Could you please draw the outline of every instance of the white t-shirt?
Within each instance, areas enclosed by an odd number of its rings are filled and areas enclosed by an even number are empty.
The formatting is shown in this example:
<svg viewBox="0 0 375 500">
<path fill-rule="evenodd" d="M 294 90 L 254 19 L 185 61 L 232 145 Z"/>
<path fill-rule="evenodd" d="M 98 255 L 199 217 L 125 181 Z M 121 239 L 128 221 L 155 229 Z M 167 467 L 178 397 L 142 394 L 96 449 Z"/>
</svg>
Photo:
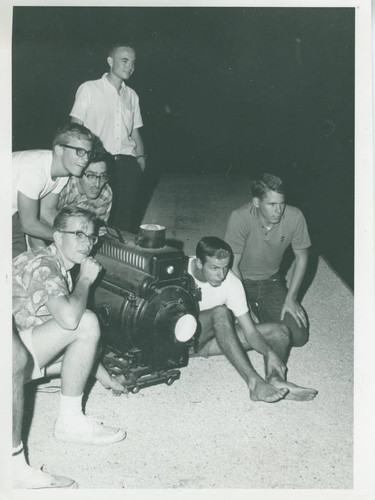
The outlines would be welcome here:
<svg viewBox="0 0 375 500">
<path fill-rule="evenodd" d="M 28 151 L 16 152 L 12 154 L 13 168 L 12 207 L 12 215 L 18 211 L 17 196 L 19 191 L 30 199 L 37 200 L 43 198 L 50 193 L 59 193 L 68 181 L 69 177 L 59 177 L 55 180 L 51 179 L 52 151 L 46 150 L 30 150 Z"/>
<path fill-rule="evenodd" d="M 237 318 L 249 311 L 245 293 L 242 283 L 238 277 L 230 270 L 229 271 L 226 278 L 219 287 L 213 287 L 207 282 L 203 282 L 194 277 L 192 270 L 192 263 L 195 259 L 195 257 L 189 258 L 188 271 L 193 277 L 197 286 L 201 289 L 202 299 L 199 303 L 200 309 L 202 311 L 221 305 L 226 305 L 233 313 Z"/>
<path fill-rule="evenodd" d="M 135 156 L 136 144 L 131 135 L 134 129 L 141 127 L 143 124 L 139 104 L 139 99 L 135 91 L 122 82 L 119 94 L 115 88 L 107 79 L 107 72 L 98 80 L 88 81 L 82 84 L 77 90 L 73 107 L 69 115 L 82 121 L 84 125 L 100 138 L 106 150 L 114 155 L 119 154 L 123 154 Z"/>
</svg>

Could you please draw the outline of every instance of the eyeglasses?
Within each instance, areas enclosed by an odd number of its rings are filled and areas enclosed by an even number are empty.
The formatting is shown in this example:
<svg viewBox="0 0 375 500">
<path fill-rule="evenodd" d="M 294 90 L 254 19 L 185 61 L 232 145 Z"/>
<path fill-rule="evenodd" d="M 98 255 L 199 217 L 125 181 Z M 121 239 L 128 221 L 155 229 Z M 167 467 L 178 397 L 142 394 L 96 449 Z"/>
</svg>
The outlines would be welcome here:
<svg viewBox="0 0 375 500">
<path fill-rule="evenodd" d="M 77 156 L 82 157 L 83 157 L 86 155 L 87 155 L 89 159 L 93 151 L 88 151 L 83 148 L 71 146 L 66 144 L 60 144 L 60 146 L 71 149 L 74 149 L 76 152 Z"/>
<path fill-rule="evenodd" d="M 88 235 L 82 231 L 79 230 L 75 231 L 64 231 L 60 230 L 59 232 L 61 233 L 74 234 L 79 242 L 81 243 L 86 242 L 87 238 L 89 240 L 91 244 L 95 245 L 98 241 L 98 236 L 94 235 Z"/>
<path fill-rule="evenodd" d="M 98 180 L 102 183 L 108 182 L 108 181 L 110 177 L 108 174 L 96 175 L 92 173 L 84 173 L 84 175 L 90 183 L 91 182 L 95 182 Z"/>
</svg>

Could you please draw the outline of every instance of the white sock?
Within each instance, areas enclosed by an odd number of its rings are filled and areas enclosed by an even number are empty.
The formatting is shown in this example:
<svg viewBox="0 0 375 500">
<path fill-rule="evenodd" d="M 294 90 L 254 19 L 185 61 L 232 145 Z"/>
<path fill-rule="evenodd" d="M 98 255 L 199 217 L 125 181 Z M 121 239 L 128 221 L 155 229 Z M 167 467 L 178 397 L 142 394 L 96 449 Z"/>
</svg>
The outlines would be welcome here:
<svg viewBox="0 0 375 500">
<path fill-rule="evenodd" d="M 60 404 L 59 417 L 66 419 L 66 418 L 70 419 L 70 418 L 83 415 L 82 408 L 82 400 L 83 394 L 79 396 L 66 396 L 60 393 Z"/>
</svg>

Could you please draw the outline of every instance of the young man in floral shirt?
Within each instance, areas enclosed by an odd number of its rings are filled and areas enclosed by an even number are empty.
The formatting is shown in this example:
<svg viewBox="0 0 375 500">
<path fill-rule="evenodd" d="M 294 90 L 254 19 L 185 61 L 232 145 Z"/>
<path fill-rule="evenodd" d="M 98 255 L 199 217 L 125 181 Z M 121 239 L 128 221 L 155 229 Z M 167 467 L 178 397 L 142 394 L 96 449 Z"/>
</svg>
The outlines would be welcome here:
<svg viewBox="0 0 375 500">
<path fill-rule="evenodd" d="M 82 411 L 82 397 L 88 379 L 91 373 L 106 387 L 118 391 L 125 392 L 124 386 L 110 376 L 101 363 L 97 363 L 100 328 L 96 315 L 87 308 L 88 294 L 101 269 L 101 265 L 90 256 L 91 251 L 97 240 L 97 222 L 95 214 L 76 207 L 65 207 L 58 212 L 54 222 L 53 233 L 54 243 L 45 248 L 35 248 L 21 254 L 13 260 L 13 315 L 19 336 L 16 348 L 21 352 L 24 344 L 33 358 L 32 372 L 25 375 L 24 382 L 46 376 L 61 374 L 60 411 L 54 427 L 54 435 L 57 439 L 74 442 L 92 444 L 110 444 L 125 439 L 126 433 L 121 429 L 101 425 L 87 418 Z M 32 479 L 33 472 L 28 470 L 26 462 L 19 459 L 13 475 L 18 488 L 28 488 L 27 482 Z M 74 289 L 70 275 L 70 269 L 76 264 L 80 264 L 80 271 Z M 23 443 L 13 443 L 13 452 L 18 457 Z M 17 402 L 13 401 L 14 416 L 22 412 L 22 408 L 17 408 Z"/>
</svg>

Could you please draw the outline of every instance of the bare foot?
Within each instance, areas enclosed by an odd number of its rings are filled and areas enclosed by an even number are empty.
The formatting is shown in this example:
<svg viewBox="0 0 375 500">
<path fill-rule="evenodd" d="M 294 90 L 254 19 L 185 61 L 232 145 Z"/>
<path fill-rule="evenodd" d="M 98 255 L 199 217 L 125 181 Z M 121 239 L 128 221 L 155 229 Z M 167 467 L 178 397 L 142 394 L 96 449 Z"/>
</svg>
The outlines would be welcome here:
<svg viewBox="0 0 375 500">
<path fill-rule="evenodd" d="M 254 401 L 261 401 L 271 403 L 276 402 L 286 397 L 289 391 L 286 387 L 276 388 L 261 379 L 260 381 L 258 381 L 253 389 L 250 389 L 250 399 Z"/>
<path fill-rule="evenodd" d="M 269 382 L 272 386 L 279 389 L 282 388 L 287 388 L 289 391 L 285 397 L 285 399 L 296 401 L 308 401 L 313 400 L 318 393 L 318 391 L 312 388 L 308 388 L 302 387 L 290 382 L 275 378 L 269 379 Z"/>
</svg>

